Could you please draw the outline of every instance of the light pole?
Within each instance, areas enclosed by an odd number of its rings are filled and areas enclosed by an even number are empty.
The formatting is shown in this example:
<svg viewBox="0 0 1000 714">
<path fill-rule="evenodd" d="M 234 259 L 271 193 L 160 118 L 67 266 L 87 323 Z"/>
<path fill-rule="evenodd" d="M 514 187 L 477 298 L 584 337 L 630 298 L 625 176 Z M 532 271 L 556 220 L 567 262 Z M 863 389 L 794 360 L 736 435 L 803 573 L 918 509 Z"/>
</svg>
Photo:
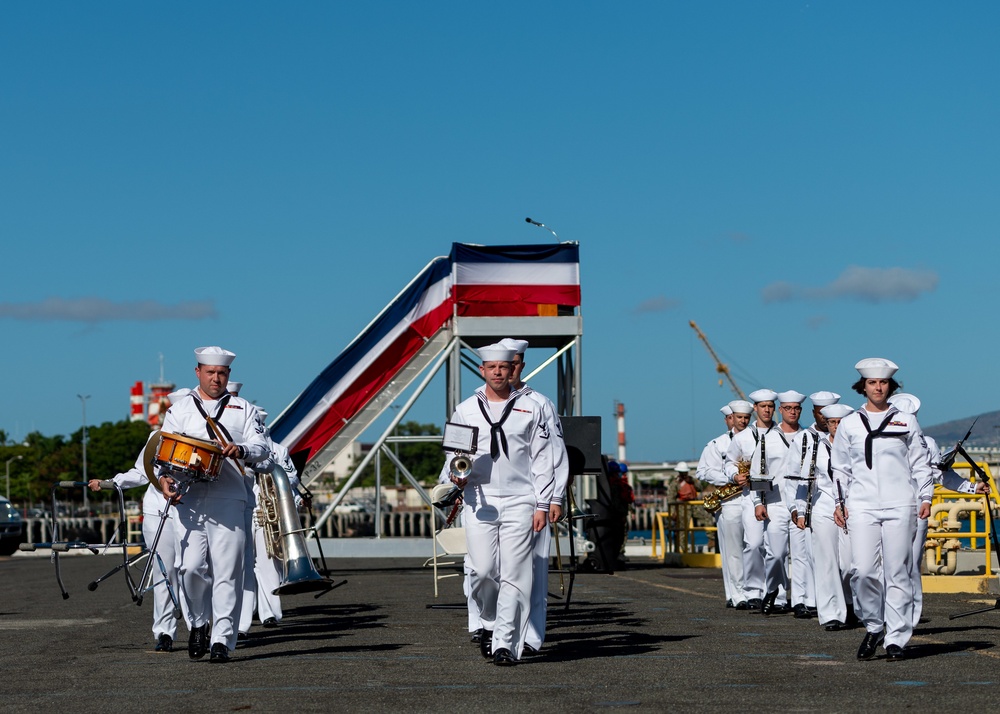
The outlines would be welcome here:
<svg viewBox="0 0 1000 714">
<path fill-rule="evenodd" d="M 87 435 L 86 412 L 86 401 L 92 395 L 82 395 L 78 394 L 77 397 L 81 400 L 83 428 L 82 435 L 82 459 L 83 483 L 87 483 Z M 83 487 L 83 506 L 85 513 L 89 513 L 88 487 Z"/>
<path fill-rule="evenodd" d="M 6 460 L 6 497 L 9 502 L 10 498 L 10 463 L 15 460 L 19 460 L 23 459 L 23 455 L 17 455 Z"/>
</svg>

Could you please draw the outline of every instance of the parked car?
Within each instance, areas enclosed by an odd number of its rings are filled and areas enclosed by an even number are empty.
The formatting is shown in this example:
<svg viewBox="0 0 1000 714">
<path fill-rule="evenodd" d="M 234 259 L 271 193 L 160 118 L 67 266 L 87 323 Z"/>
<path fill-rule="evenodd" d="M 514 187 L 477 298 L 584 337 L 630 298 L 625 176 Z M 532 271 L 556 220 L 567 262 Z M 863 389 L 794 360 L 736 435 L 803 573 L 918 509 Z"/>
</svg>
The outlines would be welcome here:
<svg viewBox="0 0 1000 714">
<path fill-rule="evenodd" d="M 24 523 L 19 511 L 13 507 L 9 500 L 4 497 L 0 497 L 0 555 L 10 555 L 16 551 L 22 538 Z"/>
</svg>

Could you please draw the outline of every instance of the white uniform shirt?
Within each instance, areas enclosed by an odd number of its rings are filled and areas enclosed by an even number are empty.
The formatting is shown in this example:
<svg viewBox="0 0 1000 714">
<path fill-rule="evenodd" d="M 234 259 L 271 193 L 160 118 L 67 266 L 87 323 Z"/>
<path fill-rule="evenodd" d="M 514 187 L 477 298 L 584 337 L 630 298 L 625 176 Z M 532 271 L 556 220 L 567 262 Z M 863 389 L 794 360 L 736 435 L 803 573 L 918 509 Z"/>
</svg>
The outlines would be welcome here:
<svg viewBox="0 0 1000 714">
<path fill-rule="evenodd" d="M 221 400 L 202 400 L 195 391 L 178 400 L 167 410 L 163 423 L 163 433 L 178 434 L 208 441 L 215 441 L 204 417 L 198 410 L 196 403 L 201 404 L 203 410 L 229 433 L 232 442 L 247 448 L 246 464 L 253 464 L 264 460 L 269 453 L 264 426 L 255 407 L 242 398 L 230 395 L 221 415 L 217 415 Z M 218 479 L 211 482 L 195 481 L 189 491 L 190 495 L 233 500 L 245 502 L 247 498 L 247 478 L 241 475 L 230 459 L 224 459 Z M 158 476 L 167 473 L 158 466 Z"/>
<path fill-rule="evenodd" d="M 550 447 L 552 459 L 554 482 L 552 501 L 559 505 L 563 504 L 568 484 L 569 470 L 569 462 L 564 440 L 561 422 L 556 415 L 557 411 L 553 402 L 547 397 L 534 390 L 529 386 L 525 385 L 522 389 L 529 396 L 537 401 L 542 408 L 543 416 L 549 421 L 549 430 L 552 435 Z"/>
<path fill-rule="evenodd" d="M 473 396 L 459 404 L 450 420 L 455 423 L 478 427 L 477 453 L 472 458 L 472 469 L 465 488 L 465 500 L 467 504 L 474 501 L 472 494 L 477 491 L 487 497 L 521 496 L 534 493 L 537 510 L 547 511 L 553 496 L 554 486 L 550 427 L 538 402 L 521 391 L 513 389 L 507 402 L 488 402 L 483 387 Z M 500 440 L 498 458 L 494 461 L 491 457 L 491 423 L 500 421 L 502 410 L 512 400 L 516 400 L 502 428 L 508 446 L 505 454 Z M 445 462 L 442 478 L 446 478 L 451 456 Z M 489 423 L 481 412 L 480 403 L 490 416 Z"/>
<path fill-rule="evenodd" d="M 759 429 L 756 422 L 733 437 L 726 455 L 725 472 L 728 480 L 734 480 L 737 472 L 736 462 L 740 460 L 749 460 L 751 464 L 750 469 L 751 480 L 772 481 L 772 491 L 778 491 L 772 498 L 780 498 L 784 487 L 784 477 L 781 471 L 781 464 L 789 447 L 790 440 L 799 432 L 784 434 L 777 423 L 766 429 Z M 765 454 L 766 460 L 765 469 L 761 469 L 761 452 L 760 443 L 765 440 Z M 761 505 L 760 491 L 751 491 L 754 505 Z"/>
<path fill-rule="evenodd" d="M 914 415 L 901 412 L 891 407 L 885 412 L 869 412 L 864 407 L 841 420 L 833 445 L 832 458 L 834 478 L 839 480 L 851 508 L 876 509 L 913 506 L 915 493 L 918 503 L 931 501 L 933 482 L 927 451 L 921 438 L 920 427 Z M 862 413 L 868 418 L 871 431 L 875 432 L 884 426 L 883 435 L 870 439 L 871 467 L 867 465 L 865 444 L 869 434 L 861 418 Z"/>
<path fill-rule="evenodd" d="M 720 487 L 725 485 L 731 481 L 727 476 L 724 468 L 727 450 L 733 437 L 732 431 L 727 431 L 706 444 L 699 459 L 696 471 L 696 477 L 699 481 Z"/>
<path fill-rule="evenodd" d="M 780 467 L 785 479 L 784 500 L 789 509 L 796 511 L 799 516 L 805 516 L 810 488 L 810 476 L 812 480 L 812 499 L 813 505 L 822 494 L 837 500 L 834 495 L 835 489 L 830 473 L 830 462 L 831 446 L 828 433 L 819 431 L 811 427 L 796 434 Z M 815 452 L 815 467 L 813 467 L 813 458 Z"/>
</svg>

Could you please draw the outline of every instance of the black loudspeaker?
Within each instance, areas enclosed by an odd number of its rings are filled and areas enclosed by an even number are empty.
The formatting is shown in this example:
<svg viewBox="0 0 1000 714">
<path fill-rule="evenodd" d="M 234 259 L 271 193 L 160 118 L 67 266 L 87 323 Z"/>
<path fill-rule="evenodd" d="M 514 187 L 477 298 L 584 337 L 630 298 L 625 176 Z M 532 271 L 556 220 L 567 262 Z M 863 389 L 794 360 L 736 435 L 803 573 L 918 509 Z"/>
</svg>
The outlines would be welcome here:
<svg viewBox="0 0 1000 714">
<path fill-rule="evenodd" d="M 601 416 L 564 416 L 560 417 L 569 463 L 569 469 L 570 477 L 584 473 L 599 473 L 603 471 L 601 444 Z"/>
</svg>

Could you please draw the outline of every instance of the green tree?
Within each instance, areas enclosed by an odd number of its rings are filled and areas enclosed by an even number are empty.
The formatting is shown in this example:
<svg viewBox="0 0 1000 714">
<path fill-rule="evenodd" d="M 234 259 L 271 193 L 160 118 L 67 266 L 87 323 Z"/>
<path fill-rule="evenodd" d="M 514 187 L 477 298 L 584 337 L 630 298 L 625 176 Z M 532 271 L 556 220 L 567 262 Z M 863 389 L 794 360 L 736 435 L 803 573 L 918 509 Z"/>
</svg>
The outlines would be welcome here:
<svg viewBox="0 0 1000 714">
<path fill-rule="evenodd" d="M 398 454 L 399 459 L 408 471 L 422 484 L 432 484 L 436 481 L 444 462 L 444 455 L 439 442 L 417 442 L 415 443 L 401 443 L 388 445 L 389 449 Z M 435 424 L 422 424 L 415 421 L 408 421 L 398 425 L 396 432 L 399 436 L 441 436 L 441 429 Z M 382 486 L 394 484 L 397 470 L 389 458 L 382 456 Z M 366 468 L 358 484 L 362 486 L 375 486 L 374 459 Z M 407 484 L 404 476 L 400 473 L 400 483 Z"/>
</svg>

